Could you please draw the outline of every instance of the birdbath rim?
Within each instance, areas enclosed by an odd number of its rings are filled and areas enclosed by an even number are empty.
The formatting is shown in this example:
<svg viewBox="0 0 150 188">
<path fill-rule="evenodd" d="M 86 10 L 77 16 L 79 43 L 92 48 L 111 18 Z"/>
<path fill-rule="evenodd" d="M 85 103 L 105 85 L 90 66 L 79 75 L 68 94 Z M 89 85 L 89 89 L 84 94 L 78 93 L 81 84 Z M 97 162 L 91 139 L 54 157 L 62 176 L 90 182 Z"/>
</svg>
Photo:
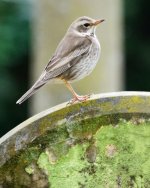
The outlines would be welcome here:
<svg viewBox="0 0 150 188">
<path fill-rule="evenodd" d="M 0 139 L 0 145 L 13 135 L 17 133 L 19 131 L 35 121 L 42 118 L 43 117 L 47 116 L 47 115 L 62 109 L 66 107 L 68 103 L 69 102 L 65 102 L 61 104 L 60 104 L 45 110 L 29 118 L 11 130 L 3 136 Z M 92 95 L 88 101 L 96 100 L 97 99 L 112 98 L 129 96 L 133 96 L 150 97 L 150 92 L 146 92 L 142 91 L 143 92 L 131 91 L 123 91 L 119 92 L 113 92 L 97 94 Z"/>
</svg>

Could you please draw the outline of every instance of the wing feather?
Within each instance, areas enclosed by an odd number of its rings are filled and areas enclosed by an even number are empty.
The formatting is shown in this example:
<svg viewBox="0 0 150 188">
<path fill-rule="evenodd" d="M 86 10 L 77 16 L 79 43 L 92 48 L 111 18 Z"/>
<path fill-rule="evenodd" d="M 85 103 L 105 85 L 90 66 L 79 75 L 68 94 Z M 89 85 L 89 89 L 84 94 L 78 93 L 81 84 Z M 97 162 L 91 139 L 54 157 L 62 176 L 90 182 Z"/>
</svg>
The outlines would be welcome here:
<svg viewBox="0 0 150 188">
<path fill-rule="evenodd" d="M 69 33 L 67 33 L 67 34 L 58 46 L 54 55 L 51 59 L 47 65 L 39 78 L 31 88 L 16 102 L 19 104 L 20 104 L 30 97 L 31 96 L 42 86 L 48 82 L 48 80 L 59 76 L 60 75 L 71 67 L 76 63 L 78 63 L 81 56 L 88 54 L 92 44 L 92 40 L 87 36 L 81 36 Z"/>
<path fill-rule="evenodd" d="M 73 64 L 74 60 L 78 57 L 82 56 L 84 54 L 88 53 L 91 47 L 92 43 L 92 42 L 86 35 L 85 37 L 77 36 L 67 35 L 61 42 L 56 50 L 55 54 L 49 62 L 44 71 L 45 73 L 43 76 L 43 80 L 46 80 L 54 78 L 58 76 L 70 68 Z M 76 63 L 78 62 L 76 61 L 75 61 Z M 66 38 L 67 36 L 67 40 Z"/>
</svg>

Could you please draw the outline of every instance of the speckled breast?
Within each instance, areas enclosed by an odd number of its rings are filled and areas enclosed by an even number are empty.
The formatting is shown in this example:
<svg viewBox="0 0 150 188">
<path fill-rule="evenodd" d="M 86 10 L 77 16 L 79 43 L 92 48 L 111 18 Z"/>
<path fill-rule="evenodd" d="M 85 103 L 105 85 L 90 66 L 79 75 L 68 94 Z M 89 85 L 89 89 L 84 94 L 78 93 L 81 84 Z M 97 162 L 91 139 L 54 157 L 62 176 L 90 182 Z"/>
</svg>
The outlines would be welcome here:
<svg viewBox="0 0 150 188">
<path fill-rule="evenodd" d="M 88 54 L 87 53 L 82 55 L 83 56 L 77 57 L 75 65 L 74 65 L 68 70 L 64 73 L 63 74 L 63 79 L 65 79 L 70 82 L 78 81 L 78 80 L 82 79 L 87 76 L 92 72 L 96 65 L 98 61 L 100 54 L 100 45 L 97 39 L 98 38 L 93 37 L 92 44 Z"/>
</svg>

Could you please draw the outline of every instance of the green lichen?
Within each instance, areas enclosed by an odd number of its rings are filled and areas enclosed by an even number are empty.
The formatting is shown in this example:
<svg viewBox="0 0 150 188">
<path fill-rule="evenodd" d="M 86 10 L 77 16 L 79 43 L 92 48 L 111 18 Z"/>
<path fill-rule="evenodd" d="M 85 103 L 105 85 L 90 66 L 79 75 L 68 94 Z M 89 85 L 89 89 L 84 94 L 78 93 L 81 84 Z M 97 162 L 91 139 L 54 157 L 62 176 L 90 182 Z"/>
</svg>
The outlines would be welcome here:
<svg viewBox="0 0 150 188">
<path fill-rule="evenodd" d="M 31 165 L 30 165 L 26 167 L 25 170 L 29 175 L 30 173 L 30 175 L 35 173 L 34 167 Z"/>
<path fill-rule="evenodd" d="M 84 160 L 81 159 L 84 157 L 84 153 L 87 146 L 86 145 L 86 144 L 81 145 L 77 145 L 71 148 L 67 154 L 60 159 L 58 160 L 56 164 L 52 164 L 50 165 L 49 161 L 48 156 L 46 153 L 42 153 L 39 158 L 37 164 L 38 162 L 39 167 L 45 170 L 48 175 L 49 179 L 49 183 L 51 184 L 51 187 L 60 187 L 65 188 L 70 186 L 76 188 L 74 187 L 78 187 L 78 185 L 84 183 L 84 179 L 83 178 L 80 174 L 79 171 L 80 171 L 87 166 L 87 162 Z"/>
<path fill-rule="evenodd" d="M 52 188 L 56 188 L 58 187 L 65 188 L 70 187 L 70 184 L 73 188 L 84 187 L 90 187 L 88 188 L 97 187 L 101 188 L 106 187 L 114 187 L 121 186 L 122 188 L 131 187 L 148 187 L 150 184 L 149 177 L 150 179 L 150 155 L 148 155 L 150 152 L 149 136 L 150 134 L 150 123 L 144 123 L 141 125 L 135 125 L 130 121 L 120 121 L 116 126 L 108 125 L 110 126 L 105 126 L 98 130 L 94 136 L 94 145 L 97 149 L 97 153 L 96 160 L 92 163 L 87 160 L 86 155 L 86 151 L 89 146 L 89 141 L 81 143 L 71 147 L 67 154 L 62 156 L 59 160 L 52 164 L 49 162 L 49 158 L 47 153 L 43 152 L 40 156 L 37 162 L 40 168 L 44 170 L 48 176 L 49 183 Z M 111 156 L 107 155 L 108 149 L 114 149 L 114 154 Z M 112 146 L 114 147 L 107 147 Z"/>
<path fill-rule="evenodd" d="M 150 120 L 146 118 L 146 115 L 137 114 L 112 114 L 88 119 L 88 117 L 80 121 L 67 122 L 59 125 L 56 128 L 48 130 L 36 139 L 17 155 L 5 164 L 0 170 L 0 183 L 5 187 L 36 187 L 67 188 L 71 187 L 76 188 L 81 188 L 85 187 L 90 188 L 102 188 L 106 187 L 110 188 L 119 187 L 124 188 L 128 187 L 135 188 L 148 188 L 150 184 Z"/>
</svg>

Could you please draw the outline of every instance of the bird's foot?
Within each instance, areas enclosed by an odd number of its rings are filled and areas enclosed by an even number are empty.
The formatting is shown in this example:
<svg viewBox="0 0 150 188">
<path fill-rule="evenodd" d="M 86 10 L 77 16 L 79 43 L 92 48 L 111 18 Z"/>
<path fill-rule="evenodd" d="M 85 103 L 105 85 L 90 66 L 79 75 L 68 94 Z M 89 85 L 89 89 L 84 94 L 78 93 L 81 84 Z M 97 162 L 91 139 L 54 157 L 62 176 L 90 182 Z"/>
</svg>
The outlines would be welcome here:
<svg viewBox="0 0 150 188">
<path fill-rule="evenodd" d="M 79 102 L 84 102 L 88 100 L 90 98 L 91 94 L 87 94 L 89 95 L 85 95 L 83 96 L 77 95 L 72 99 L 69 101 L 68 105 L 69 105 Z"/>
</svg>

